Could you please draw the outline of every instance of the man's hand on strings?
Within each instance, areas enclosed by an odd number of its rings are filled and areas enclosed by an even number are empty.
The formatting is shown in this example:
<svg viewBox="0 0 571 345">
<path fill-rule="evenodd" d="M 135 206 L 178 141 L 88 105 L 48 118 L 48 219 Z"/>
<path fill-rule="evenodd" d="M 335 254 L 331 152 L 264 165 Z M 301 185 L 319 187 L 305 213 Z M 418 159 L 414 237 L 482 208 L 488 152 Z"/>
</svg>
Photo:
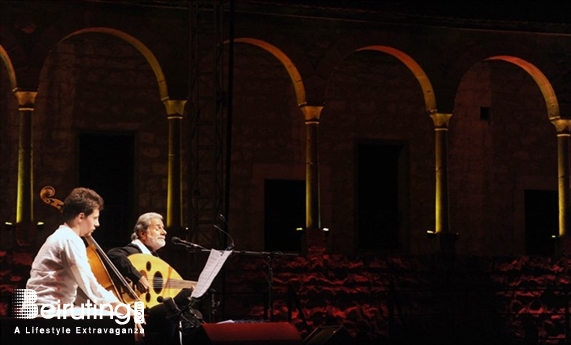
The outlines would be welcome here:
<svg viewBox="0 0 571 345">
<path fill-rule="evenodd" d="M 144 293 L 148 292 L 150 288 L 150 284 L 146 277 L 147 276 L 142 276 L 139 280 L 136 285 L 137 290 L 142 293 Z"/>
</svg>

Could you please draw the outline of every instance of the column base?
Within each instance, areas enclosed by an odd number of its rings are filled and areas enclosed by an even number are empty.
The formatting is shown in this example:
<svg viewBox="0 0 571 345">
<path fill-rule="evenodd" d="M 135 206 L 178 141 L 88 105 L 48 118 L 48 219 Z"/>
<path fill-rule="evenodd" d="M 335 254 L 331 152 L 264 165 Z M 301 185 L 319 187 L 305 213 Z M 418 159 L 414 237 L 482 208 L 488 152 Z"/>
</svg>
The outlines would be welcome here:
<svg viewBox="0 0 571 345">
<path fill-rule="evenodd" d="M 434 252 L 440 254 L 445 257 L 453 258 L 456 254 L 456 242 L 458 237 L 458 233 L 439 233 L 428 233 L 429 238 L 433 243 Z"/>
<path fill-rule="evenodd" d="M 307 228 L 303 230 L 304 232 L 302 238 L 302 252 L 305 254 L 311 253 L 312 254 L 325 253 L 327 249 L 328 238 L 329 236 L 329 232 L 325 231 L 321 228 Z"/>
<path fill-rule="evenodd" d="M 559 256 L 569 254 L 571 254 L 571 236 L 567 236 L 559 237 L 555 239 L 554 248 L 554 252 L 555 256 Z"/>
<path fill-rule="evenodd" d="M 14 235 L 17 247 L 31 247 L 36 245 L 37 235 L 38 229 L 37 225 L 30 222 L 22 222 L 16 224 L 14 229 L 15 233 Z"/>
</svg>

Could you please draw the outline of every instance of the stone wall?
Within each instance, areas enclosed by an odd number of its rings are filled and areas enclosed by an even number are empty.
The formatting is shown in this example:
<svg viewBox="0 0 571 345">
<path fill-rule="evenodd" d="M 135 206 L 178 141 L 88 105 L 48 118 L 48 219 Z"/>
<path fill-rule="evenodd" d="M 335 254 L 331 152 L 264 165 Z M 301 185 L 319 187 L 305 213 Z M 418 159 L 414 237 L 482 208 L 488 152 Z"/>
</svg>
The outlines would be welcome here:
<svg viewBox="0 0 571 345">
<path fill-rule="evenodd" d="M 551 24 L 538 31 L 481 22 L 485 30 L 435 23 L 443 18 L 434 18 L 431 25 L 379 13 L 367 15 L 367 20 L 345 20 L 343 12 L 324 18 L 318 13 L 293 16 L 274 6 L 272 16 L 248 6 L 236 14 L 233 65 L 233 117 L 229 203 L 232 234 L 239 250 L 264 250 L 264 181 L 274 179 L 304 181 L 306 162 L 306 127 L 292 82 L 302 83 L 312 105 L 324 105 L 319 127 L 321 222 L 331 229 L 331 252 L 288 258 L 272 258 L 274 320 L 285 320 L 291 312 L 292 321 L 304 334 L 324 324 L 343 325 L 354 338 L 407 343 L 493 343 L 493 339 L 517 343 L 569 343 L 569 257 L 526 257 L 525 190 L 557 191 L 557 139 L 540 87 L 553 87 L 563 117 L 569 116 L 569 35 L 550 31 Z M 152 67 L 163 70 L 170 99 L 183 100 L 189 96 L 188 13 L 178 8 L 143 7 L 132 10 L 131 5 L 81 1 L 52 3 L 32 2 L 28 7 L 6 2 L 2 9 L 2 57 L 16 68 L 0 63 L 0 224 L 2 315 L 9 314 L 10 292 L 24 283 L 35 251 L 58 224 L 57 214 L 40 200 L 37 192 L 46 185 L 53 185 L 62 197 L 78 183 L 78 136 L 84 132 L 128 133 L 134 136 L 133 224 L 137 215 L 146 211 L 167 212 L 168 120 Z M 359 254 L 356 208 L 356 144 L 366 141 L 403 143 L 406 147 L 402 212 L 398 254 Z M 457 256 L 452 262 L 433 255 L 434 247 L 425 234 L 435 226 L 434 129 L 419 82 L 419 69 L 410 72 L 416 63 L 433 87 L 439 111 L 453 113 L 448 134 L 450 225 L 453 233 L 458 231 Z M 223 307 L 215 317 L 263 318 L 267 295 L 267 259 L 237 256 L 228 262 L 218 293 L 225 297 Z M 46 224 L 28 239 L 3 224 L 16 221 L 20 116 L 12 87 L 27 87 L 38 92 L 32 119 L 33 182 L 33 221 Z M 192 199 L 189 152 L 191 133 L 187 106 L 182 124 L 183 150 L 183 225 L 190 223 Z M 174 250 L 172 264 L 187 276 L 199 273 L 203 257 L 186 260 Z M 285 56 L 300 75 L 300 80 L 292 80 L 281 59 Z M 529 68 L 541 71 L 546 83 L 539 85 L 529 72 Z M 157 60 L 153 66 L 137 48 L 146 47 Z M 130 228 L 113 229 L 127 242 Z M 491 111 L 489 119 L 482 118 L 482 108 Z M 547 239 L 558 229 L 545 229 Z M 19 84 L 11 85 L 13 71 Z M 487 60 L 502 55 L 506 60 Z"/>
<path fill-rule="evenodd" d="M 462 255 L 524 255 L 525 251 L 525 190 L 557 191 L 557 136 L 547 115 L 546 102 L 536 81 L 524 67 L 537 67 L 557 94 L 562 116 L 567 116 L 569 62 L 569 35 L 519 30 L 475 30 L 451 26 L 427 25 L 403 19 L 396 22 L 370 18 L 362 22 L 347 21 L 342 18 L 282 15 L 276 6 L 274 16 L 237 9 L 233 58 L 232 137 L 228 207 L 235 238 L 241 249 L 262 250 L 264 246 L 264 180 L 305 180 L 306 127 L 293 82 L 301 83 L 312 105 L 324 105 L 319 124 L 319 149 L 321 225 L 333 229 L 331 242 L 335 252 L 358 252 L 356 172 L 356 145 L 361 142 L 398 142 L 406 147 L 401 176 L 399 250 L 403 254 L 426 255 L 434 251 L 426 239 L 426 231 L 435 228 L 435 133 L 419 80 L 420 68 L 431 83 L 439 111 L 453 113 L 448 134 L 448 177 L 451 231 L 460 233 L 456 248 Z M 33 156 L 32 207 L 32 222 L 44 221 L 46 230 L 33 241 L 37 246 L 58 225 L 52 209 L 47 209 L 36 195 L 44 185 L 53 185 L 62 196 L 79 183 L 78 162 L 78 136 L 86 132 L 131 134 L 134 139 L 134 182 L 129 225 L 142 213 L 148 211 L 167 212 L 168 128 L 167 116 L 157 82 L 166 82 L 172 100 L 188 99 L 188 52 L 187 13 L 178 8 L 153 9 L 144 7 L 132 12 L 128 5 L 96 2 L 60 2 L 56 13 L 36 23 L 34 6 L 48 6 L 39 1 L 22 8 L 11 2 L 3 7 L 2 44 L 21 86 L 31 85 L 38 92 L 32 119 Z M 0 141 L 0 186 L 3 198 L 0 202 L 0 222 L 16 222 L 20 117 L 7 64 L 1 64 Z M 194 192 L 188 189 L 192 181 L 190 110 L 188 103 L 182 122 L 182 227 L 191 224 Z M 159 81 L 148 58 L 141 53 L 142 46 L 148 49 L 166 76 Z M 300 74 L 300 81 L 293 81 L 284 65 L 284 56 Z M 2 232 L 1 249 L 9 249 L 12 240 Z M 113 230 L 122 233 L 119 241 L 128 240 L 129 228 Z M 20 26 L 17 18 L 25 18 L 38 27 Z M 481 108 L 491 110 L 489 120 L 481 120 Z M 554 227 L 544 230 L 547 240 L 558 232 Z M 225 45 L 223 64 L 227 66 L 229 54 Z M 495 56 L 509 56 L 504 60 L 487 60 Z M 106 175 L 96 182 L 104 184 Z"/>
</svg>

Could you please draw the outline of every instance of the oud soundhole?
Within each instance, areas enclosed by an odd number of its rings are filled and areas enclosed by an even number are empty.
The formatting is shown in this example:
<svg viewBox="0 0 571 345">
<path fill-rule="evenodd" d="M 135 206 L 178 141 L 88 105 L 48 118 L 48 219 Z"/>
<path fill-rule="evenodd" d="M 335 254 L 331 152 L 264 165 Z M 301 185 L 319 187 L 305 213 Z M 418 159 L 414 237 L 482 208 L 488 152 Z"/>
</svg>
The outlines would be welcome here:
<svg viewBox="0 0 571 345">
<path fill-rule="evenodd" d="M 164 280 L 162 275 L 161 272 L 158 271 L 154 274 L 153 279 L 153 284 L 152 282 L 153 289 L 157 295 L 158 294 L 162 291 L 163 284 L 163 280 Z"/>
</svg>

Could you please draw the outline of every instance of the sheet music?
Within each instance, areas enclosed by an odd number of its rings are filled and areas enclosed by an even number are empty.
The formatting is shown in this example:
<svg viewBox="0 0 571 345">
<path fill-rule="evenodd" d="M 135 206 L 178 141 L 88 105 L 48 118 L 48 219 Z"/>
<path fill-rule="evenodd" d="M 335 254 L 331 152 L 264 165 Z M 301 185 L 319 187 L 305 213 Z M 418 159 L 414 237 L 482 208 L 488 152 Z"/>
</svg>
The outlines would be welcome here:
<svg viewBox="0 0 571 345">
<path fill-rule="evenodd" d="M 192 298 L 199 298 L 204 295 L 209 288 L 219 272 L 228 257 L 232 254 L 231 250 L 222 251 L 216 250 L 211 250 L 209 257 L 199 277 L 197 284 L 194 289 L 191 295 Z"/>
</svg>

